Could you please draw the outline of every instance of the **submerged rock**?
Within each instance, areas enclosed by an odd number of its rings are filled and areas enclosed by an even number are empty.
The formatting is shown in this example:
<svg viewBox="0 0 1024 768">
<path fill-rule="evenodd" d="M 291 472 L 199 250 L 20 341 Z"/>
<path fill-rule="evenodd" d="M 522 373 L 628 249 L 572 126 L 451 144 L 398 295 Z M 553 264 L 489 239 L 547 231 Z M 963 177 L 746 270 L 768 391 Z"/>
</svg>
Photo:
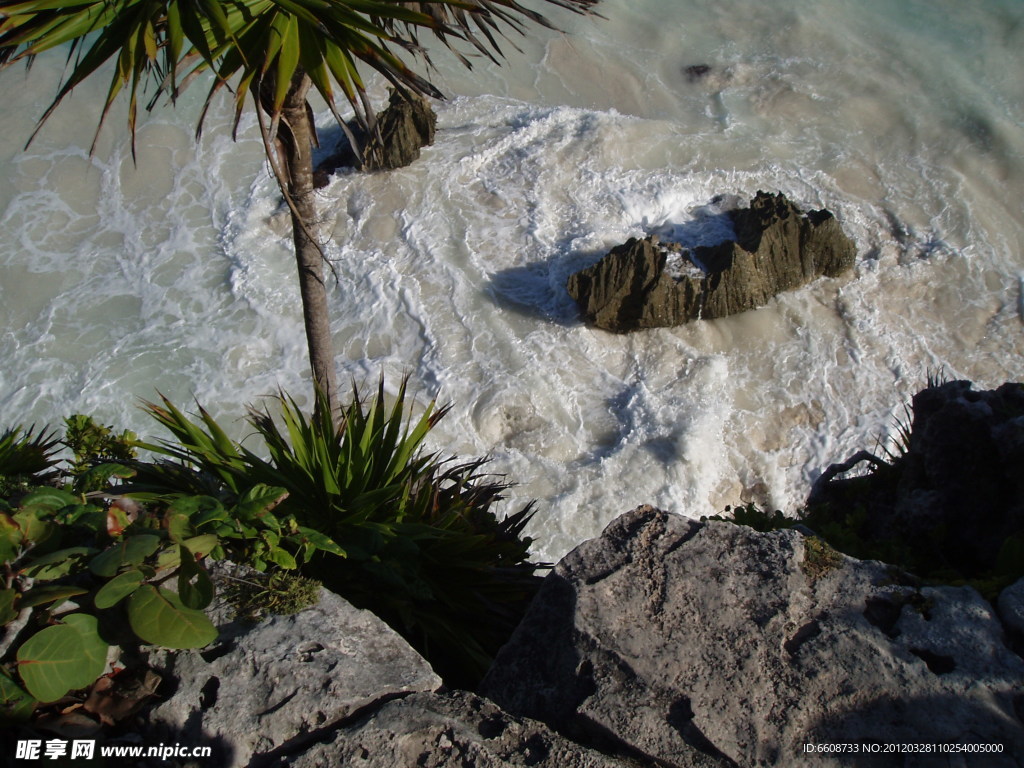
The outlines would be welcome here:
<svg viewBox="0 0 1024 768">
<path fill-rule="evenodd" d="M 1024 661 L 1007 646 L 1002 626 L 989 604 L 970 588 L 913 588 L 897 584 L 884 564 L 852 560 L 790 529 L 764 533 L 730 523 L 694 521 L 644 506 L 614 521 L 599 538 L 585 543 L 564 558 L 547 578 L 525 618 L 483 682 L 481 692 L 511 713 L 544 721 L 582 742 L 625 745 L 662 766 L 721 765 L 725 766 L 816 765 L 904 765 L 905 756 L 869 753 L 878 744 L 945 744 L 1000 745 L 1001 752 L 969 755 L 968 765 L 1017 766 L 1024 751 Z M 855 745 L 859 753 L 805 752 L 805 745 L 841 744 Z M 947 754 L 916 764 L 948 765 Z"/>
<path fill-rule="evenodd" d="M 615 332 L 677 325 L 700 318 L 713 319 L 760 307 L 778 293 L 796 288 L 822 276 L 835 277 L 852 267 L 856 256 L 855 244 L 842 231 L 834 216 L 825 209 L 804 214 L 783 196 L 759 192 L 748 207 L 730 212 L 737 238 L 718 245 L 687 250 L 676 244 L 661 244 L 656 236 L 631 240 L 615 248 L 593 266 L 571 275 L 566 286 L 587 323 Z"/>
</svg>

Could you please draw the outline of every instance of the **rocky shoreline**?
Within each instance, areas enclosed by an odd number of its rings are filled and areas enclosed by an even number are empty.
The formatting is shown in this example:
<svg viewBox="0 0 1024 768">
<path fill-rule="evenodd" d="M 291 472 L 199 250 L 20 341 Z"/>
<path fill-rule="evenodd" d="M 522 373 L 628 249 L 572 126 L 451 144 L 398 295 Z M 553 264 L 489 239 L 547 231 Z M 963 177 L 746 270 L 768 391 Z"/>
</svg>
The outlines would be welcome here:
<svg viewBox="0 0 1024 768">
<path fill-rule="evenodd" d="M 817 549 L 797 530 L 759 532 L 733 523 L 691 520 L 650 507 L 640 507 L 617 518 L 600 537 L 582 544 L 554 568 L 514 636 L 499 655 L 478 694 L 447 689 L 419 655 L 377 618 L 324 591 L 319 605 L 294 616 L 277 616 L 249 628 L 220 616 L 221 638 L 207 650 L 154 654 L 147 662 L 177 682 L 177 692 L 148 713 L 147 740 L 213 745 L 219 766 L 580 766 L 763 766 L 795 764 L 808 757 L 804 745 L 853 744 L 863 751 L 855 754 L 815 753 L 813 765 L 960 765 L 1019 766 L 1024 750 L 1024 660 L 1010 648 L 1010 635 L 1024 633 L 1024 579 L 1005 591 L 996 610 L 969 587 L 925 587 L 906 584 L 892 567 Z M 887 744 L 954 744 L 997 752 L 921 757 L 866 752 Z"/>
<path fill-rule="evenodd" d="M 929 584 L 893 565 L 843 556 L 803 526 L 764 531 L 720 520 L 697 521 L 643 505 L 613 521 L 600 537 L 583 543 L 557 563 L 476 693 L 448 689 L 423 659 L 379 619 L 324 591 L 318 605 L 293 616 L 276 616 L 254 626 L 241 624 L 222 611 L 215 616 L 221 633 L 215 645 L 199 651 L 153 653 L 146 661 L 177 689 L 146 715 L 146 738 L 214 745 L 218 766 L 580 766 L 765 766 L 807 764 L 826 766 L 1024 766 L 1024 578 L 1006 586 L 992 603 L 972 587 Z M 919 455 L 936 455 L 954 420 L 980 440 L 979 418 L 1012 460 L 1024 438 L 1024 415 L 1009 407 L 1024 394 L 1022 385 L 1007 385 L 991 393 L 973 392 L 965 381 L 933 386 L 917 399 L 922 416 L 907 464 L 920 470 Z"/>
</svg>

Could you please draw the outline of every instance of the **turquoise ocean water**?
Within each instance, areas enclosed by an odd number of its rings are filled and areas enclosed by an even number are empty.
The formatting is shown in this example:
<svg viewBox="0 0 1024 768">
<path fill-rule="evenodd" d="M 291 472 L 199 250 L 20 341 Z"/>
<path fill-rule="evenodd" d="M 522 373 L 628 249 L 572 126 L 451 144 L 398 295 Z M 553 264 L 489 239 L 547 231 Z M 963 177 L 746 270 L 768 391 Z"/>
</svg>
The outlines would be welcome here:
<svg viewBox="0 0 1024 768">
<path fill-rule="evenodd" d="M 510 504 L 537 498 L 540 555 L 557 556 L 628 508 L 646 502 L 696 517 L 748 499 L 794 511 L 821 469 L 893 432 L 893 417 L 932 372 L 992 386 L 1021 377 L 1024 337 L 1024 4 L 1019 1 L 756 0 L 604 0 L 602 21 L 551 12 L 566 34 L 542 31 L 507 48 L 509 63 L 500 69 L 481 59 L 469 73 L 439 52 L 435 80 L 451 98 L 438 106 L 438 138 L 415 165 L 387 175 L 338 174 L 321 194 L 323 229 L 340 280 L 332 288 L 333 327 L 342 377 L 368 384 L 383 371 L 392 387 L 407 373 L 421 403 L 436 394 L 455 406 L 434 437 L 436 447 L 465 456 L 491 454 L 494 468 L 517 483 Z M 215 111 L 198 145 L 191 134 L 203 88 L 141 120 L 136 166 L 117 110 L 88 157 L 106 77 L 81 87 L 25 151 L 23 144 L 56 89 L 64 58 L 54 55 L 0 76 L 0 309 L 0 422 L 52 423 L 77 410 L 154 437 L 160 434 L 135 407 L 158 390 L 184 405 L 193 395 L 241 436 L 244 406 L 281 387 L 304 397 L 308 375 L 286 222 L 251 118 L 236 145 L 229 139 L 227 110 Z M 832 209 L 859 246 L 856 272 L 839 280 L 821 280 L 744 316 L 619 337 L 582 327 L 564 287 L 566 277 L 626 238 L 652 232 L 694 243 L 722 237 L 707 216 L 717 195 L 746 199 L 760 189 L 783 192 L 802 205 Z M 336 135 L 325 109 L 320 119 L 325 140 Z M 711 68 L 701 79 L 686 74 L 696 64 Z"/>
</svg>

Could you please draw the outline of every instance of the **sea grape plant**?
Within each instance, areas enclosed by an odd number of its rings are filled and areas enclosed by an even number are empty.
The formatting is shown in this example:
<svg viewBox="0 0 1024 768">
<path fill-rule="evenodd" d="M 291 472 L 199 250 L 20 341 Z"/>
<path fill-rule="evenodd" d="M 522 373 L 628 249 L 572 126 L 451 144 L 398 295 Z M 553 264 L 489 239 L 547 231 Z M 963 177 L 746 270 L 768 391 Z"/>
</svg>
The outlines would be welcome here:
<svg viewBox="0 0 1024 768">
<path fill-rule="evenodd" d="M 25 720 L 40 702 L 50 702 L 89 685 L 104 673 L 113 646 L 142 642 L 173 649 L 202 647 L 216 638 L 217 630 L 204 611 L 214 599 L 214 587 L 202 561 L 229 558 L 265 569 L 269 565 L 290 569 L 322 549 L 341 556 L 345 553 L 329 538 L 299 525 L 293 517 L 281 517 L 273 511 L 288 494 L 284 489 L 256 483 L 241 491 L 228 505 L 210 496 L 174 494 L 139 502 L 115 495 L 109 487 L 104 493 L 75 491 L 75 482 L 64 488 L 40 486 L 0 501 L 0 627 L 0 721 Z M 79 478 L 88 472 L 91 480 L 130 479 L 136 469 L 112 462 L 90 465 L 86 462 L 77 468 Z M 18 464 L 0 464 L 0 475 Z M 54 464 L 48 460 L 36 464 L 46 470 Z"/>
</svg>

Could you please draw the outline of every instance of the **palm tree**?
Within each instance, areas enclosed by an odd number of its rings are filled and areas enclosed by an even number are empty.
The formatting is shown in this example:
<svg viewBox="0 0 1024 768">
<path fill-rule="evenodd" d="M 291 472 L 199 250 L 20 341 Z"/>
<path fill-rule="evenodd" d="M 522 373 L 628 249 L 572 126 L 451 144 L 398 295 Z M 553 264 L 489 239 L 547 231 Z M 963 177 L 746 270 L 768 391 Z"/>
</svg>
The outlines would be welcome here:
<svg viewBox="0 0 1024 768">
<path fill-rule="evenodd" d="M 96 135 L 121 91 L 128 93 L 128 118 L 133 147 L 139 95 L 151 83 L 155 85 L 147 110 L 165 93 L 173 103 L 184 88 L 208 70 L 214 78 L 197 123 L 197 139 L 212 99 L 223 90 L 233 92 L 235 129 L 249 97 L 257 115 L 267 157 L 291 212 L 304 321 L 315 388 L 324 393 L 333 413 L 338 413 L 334 358 L 331 347 L 323 255 L 316 226 L 312 155 L 316 135 L 306 94 L 315 87 L 344 128 L 336 108 L 335 87 L 339 88 L 367 135 L 373 132 L 373 116 L 358 63 L 378 72 L 402 93 L 442 97 L 436 88 L 404 62 L 395 50 L 427 59 L 417 35 L 423 29 L 433 34 L 469 67 L 470 61 L 452 46 L 462 41 L 495 61 L 504 56 L 497 40 L 507 28 L 525 34 L 525 21 L 551 26 L 543 16 L 513 0 L 428 0 L 424 2 L 400 2 L 396 0 L 14 0 L 0 0 L 0 70 L 58 46 L 69 44 L 69 72 L 29 141 L 67 95 L 111 58 L 116 62 Z M 579 13 L 591 13 L 598 0 L 542 0 Z"/>
</svg>

